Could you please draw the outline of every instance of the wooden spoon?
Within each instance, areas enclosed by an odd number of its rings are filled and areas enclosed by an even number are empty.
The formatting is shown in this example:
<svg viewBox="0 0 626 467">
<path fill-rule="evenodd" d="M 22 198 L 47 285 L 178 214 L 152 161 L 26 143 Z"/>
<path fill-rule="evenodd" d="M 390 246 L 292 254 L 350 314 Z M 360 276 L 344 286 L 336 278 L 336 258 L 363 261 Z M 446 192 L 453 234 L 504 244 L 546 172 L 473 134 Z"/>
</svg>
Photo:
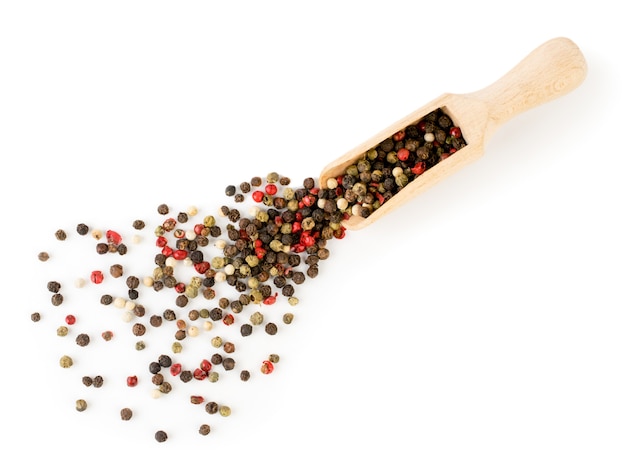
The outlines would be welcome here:
<svg viewBox="0 0 626 467">
<path fill-rule="evenodd" d="M 328 179 L 343 174 L 347 167 L 359 160 L 367 150 L 376 146 L 397 132 L 417 122 L 433 110 L 440 108 L 451 117 L 455 125 L 460 127 L 467 145 L 446 159 L 438 163 L 416 178 L 366 218 L 354 215 L 344 222 L 345 228 L 353 230 L 365 227 L 472 161 L 476 160 L 483 155 L 485 143 L 489 140 L 499 126 L 520 113 L 568 93 L 577 87 L 585 78 L 587 69 L 586 62 L 578 47 L 568 38 L 555 38 L 539 46 L 499 80 L 476 92 L 465 94 L 445 94 L 418 109 L 361 144 L 328 165 L 322 170 L 319 181 L 321 187 L 326 187 Z"/>
</svg>

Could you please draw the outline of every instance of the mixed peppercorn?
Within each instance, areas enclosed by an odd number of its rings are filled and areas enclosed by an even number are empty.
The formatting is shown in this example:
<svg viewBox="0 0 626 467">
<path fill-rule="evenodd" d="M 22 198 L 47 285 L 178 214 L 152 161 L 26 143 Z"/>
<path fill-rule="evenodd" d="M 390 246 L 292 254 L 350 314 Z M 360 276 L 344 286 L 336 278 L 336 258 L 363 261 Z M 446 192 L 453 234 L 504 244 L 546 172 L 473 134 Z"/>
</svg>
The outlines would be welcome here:
<svg viewBox="0 0 626 467">
<path fill-rule="evenodd" d="M 342 222 L 352 216 L 368 216 L 425 171 L 466 145 L 460 130 L 440 108 L 367 151 L 339 176 L 328 180 L 326 187 L 319 187 L 313 177 L 304 179 L 301 187 L 292 188 L 290 179 L 275 172 L 226 187 L 224 193 L 231 204 L 220 206 L 215 213 L 201 216 L 195 206 L 175 214 L 168 204 L 157 205 L 155 222 L 138 219 L 131 224 L 134 231 L 141 231 L 153 223 L 154 260 L 152 265 L 142 265 L 146 271 L 143 277 L 126 273 L 138 269 L 137 264 L 122 264 L 122 257 L 131 251 L 120 231 L 93 229 L 81 222 L 75 227 L 79 236 L 91 235 L 94 240 L 93 250 L 96 255 L 112 255 L 111 265 L 105 269 L 95 269 L 89 275 L 90 282 L 103 292 L 93 302 L 97 305 L 124 310 L 123 320 L 129 324 L 132 335 L 139 338 L 133 348 L 144 352 L 150 328 L 171 327 L 171 352 L 161 353 L 141 372 L 134 372 L 126 377 L 127 387 L 135 387 L 145 373 L 154 384 L 153 397 L 169 394 L 178 385 L 204 380 L 215 383 L 237 368 L 240 381 L 249 381 L 254 372 L 241 366 L 235 357 L 245 338 L 260 328 L 269 336 L 280 334 L 280 325 L 293 323 L 293 312 L 282 312 L 280 319 L 265 310 L 281 309 L 280 301 L 292 306 L 298 305 L 297 288 L 318 275 L 322 263 L 330 257 L 329 242 L 347 236 Z M 199 357 L 195 366 L 183 365 L 176 356 L 183 351 L 183 340 L 204 334 L 216 352 L 212 356 Z M 80 330 L 80 317 L 73 313 L 65 315 L 64 323 L 56 328 L 59 336 L 71 335 L 70 328 L 77 328 L 75 340 L 78 347 L 86 347 L 91 341 L 89 334 Z M 208 414 L 231 415 L 228 404 L 207 400 L 199 393 L 189 397 L 190 404 L 203 406 Z M 52 278 L 46 283 L 53 307 L 63 306 L 65 287 Z M 257 371 L 265 375 L 273 373 L 280 360 L 278 354 L 259 355 Z M 161 309 L 148 308 L 141 301 L 148 292 L 167 296 Z M 101 387 L 104 383 L 102 376 L 83 376 L 81 382 L 86 387 Z M 110 278 L 124 285 L 124 294 L 116 294 L 106 288 Z M 60 358 L 60 367 L 68 368 L 75 364 L 69 355 Z M 124 407 L 119 410 L 122 420 L 131 420 L 132 408 Z M 104 341 L 113 341 L 114 333 L 107 329 L 99 331 Z M 54 235 L 61 242 L 70 238 L 65 230 L 59 228 Z M 202 436 L 211 433 L 210 424 L 202 424 L 197 430 Z M 157 430 L 154 439 L 163 443 L 168 437 L 165 431 Z M 52 259 L 48 252 L 40 252 L 37 257 L 43 262 Z M 34 323 L 42 320 L 42 312 L 33 312 L 30 316 Z M 87 410 L 87 403 L 79 398 L 76 408 L 81 411 Z M 80 280 L 74 284 L 80 289 L 86 281 Z M 139 237 L 132 235 L 133 243 L 139 242 Z"/>
</svg>

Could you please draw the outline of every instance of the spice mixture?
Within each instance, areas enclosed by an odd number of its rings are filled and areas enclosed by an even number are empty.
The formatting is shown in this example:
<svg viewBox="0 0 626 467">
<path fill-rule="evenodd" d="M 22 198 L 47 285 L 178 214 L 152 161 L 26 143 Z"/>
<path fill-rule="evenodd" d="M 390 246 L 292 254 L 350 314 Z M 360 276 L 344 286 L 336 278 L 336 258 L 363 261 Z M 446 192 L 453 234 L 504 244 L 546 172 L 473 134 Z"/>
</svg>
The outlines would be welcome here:
<svg viewBox="0 0 626 467">
<path fill-rule="evenodd" d="M 143 379 L 149 379 L 154 387 L 152 396 L 175 395 L 179 387 L 201 381 L 216 383 L 227 381 L 247 382 L 257 375 L 270 375 L 281 366 L 278 353 L 260 354 L 255 366 L 245 367 L 238 359 L 239 350 L 257 333 L 275 340 L 296 318 L 296 314 L 283 308 L 298 305 L 297 288 L 318 276 L 320 266 L 330 257 L 329 242 L 346 236 L 342 222 L 352 216 L 368 216 L 424 172 L 465 146 L 461 131 L 442 109 L 438 109 L 367 151 L 338 177 L 329 179 L 326 187 L 319 187 L 313 177 L 304 179 L 301 186 L 293 188 L 290 179 L 275 172 L 225 187 L 226 203 L 203 216 L 195 206 L 182 211 L 166 204 L 159 204 L 152 216 L 136 219 L 125 229 L 98 229 L 80 222 L 73 229 L 59 228 L 53 232 L 57 241 L 72 242 L 72 231 L 87 239 L 91 255 L 112 258 L 107 268 L 88 271 L 91 293 L 97 289 L 92 310 L 69 310 L 61 316 L 49 309 L 29 312 L 32 323 L 42 322 L 48 313 L 59 338 L 74 337 L 76 356 L 94 340 L 80 327 L 85 315 L 111 308 L 120 310 L 131 335 L 137 338 L 128 352 L 159 350 L 144 368 L 131 369 L 124 383 L 132 389 Z M 88 362 L 63 353 L 59 358 L 61 368 L 80 366 L 81 375 L 77 382 L 76 411 L 88 411 L 88 398 L 103 397 L 104 390 L 84 392 L 85 388 L 107 386 L 103 377 L 95 376 L 103 369 L 90 367 Z M 198 406 L 208 415 L 231 416 L 229 401 L 208 400 L 198 385 L 198 392 L 180 399 Z M 72 291 L 52 277 L 45 283 L 52 307 L 68 307 L 64 294 L 79 293 L 87 281 L 77 280 Z M 137 233 L 148 228 L 155 249 L 152 264 L 133 263 L 133 244 L 142 241 Z M 212 356 L 199 356 L 194 365 L 184 364 L 181 358 L 187 339 L 205 339 L 214 352 Z M 169 328 L 170 339 L 165 352 L 161 343 L 152 344 L 150 329 Z M 120 400 L 117 416 L 126 422 L 138 418 L 126 401 Z M 192 428 L 204 437 L 214 431 L 215 418 Z M 148 308 L 141 299 L 148 294 L 160 294 L 160 309 Z M 97 331 L 107 345 L 115 345 L 116 335 L 108 328 Z M 41 262 L 55 262 L 56 256 L 44 251 L 36 253 Z M 157 442 L 165 442 L 169 435 L 160 427 L 153 432 Z"/>
</svg>

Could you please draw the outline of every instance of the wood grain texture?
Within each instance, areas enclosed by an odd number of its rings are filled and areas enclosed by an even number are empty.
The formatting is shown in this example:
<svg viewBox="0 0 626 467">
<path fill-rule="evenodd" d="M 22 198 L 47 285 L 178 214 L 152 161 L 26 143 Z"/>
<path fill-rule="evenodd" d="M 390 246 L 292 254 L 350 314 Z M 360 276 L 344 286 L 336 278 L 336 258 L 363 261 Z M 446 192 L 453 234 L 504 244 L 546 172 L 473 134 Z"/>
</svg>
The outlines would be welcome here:
<svg viewBox="0 0 626 467">
<path fill-rule="evenodd" d="M 400 130 L 416 122 L 435 109 L 442 108 L 462 130 L 467 145 L 452 156 L 442 161 L 419 176 L 366 218 L 354 216 L 344 222 L 345 228 L 353 230 L 360 229 L 374 222 L 467 164 L 481 157 L 484 153 L 484 146 L 502 124 L 525 111 L 569 93 L 584 81 L 587 71 L 586 61 L 577 45 L 568 38 L 559 37 L 548 41 L 538 47 L 501 78 L 483 89 L 468 94 L 444 94 L 381 131 L 326 166 L 320 174 L 320 186 L 325 187 L 328 179 L 343 174 L 346 168 L 359 159 L 368 150 Z"/>
</svg>

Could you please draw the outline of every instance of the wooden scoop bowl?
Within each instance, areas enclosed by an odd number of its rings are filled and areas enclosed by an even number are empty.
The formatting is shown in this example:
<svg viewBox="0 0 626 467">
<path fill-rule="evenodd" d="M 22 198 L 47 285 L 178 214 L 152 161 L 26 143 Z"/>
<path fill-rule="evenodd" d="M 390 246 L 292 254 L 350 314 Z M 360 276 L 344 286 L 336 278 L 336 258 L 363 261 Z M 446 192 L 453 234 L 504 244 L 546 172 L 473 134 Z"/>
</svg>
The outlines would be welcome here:
<svg viewBox="0 0 626 467">
<path fill-rule="evenodd" d="M 485 143 L 489 140 L 499 126 L 520 113 L 568 93 L 577 87 L 585 78 L 587 69 L 586 62 L 578 47 L 568 38 L 555 38 L 539 46 L 499 80 L 476 92 L 465 94 L 445 94 L 413 112 L 372 137 L 325 167 L 319 178 L 320 186 L 325 188 L 328 179 L 343 174 L 347 167 L 359 160 L 366 152 L 397 132 L 418 121 L 432 111 L 440 108 L 451 117 L 455 125 L 460 127 L 467 145 L 446 159 L 438 163 L 416 178 L 366 218 L 353 215 L 342 224 L 349 230 L 360 229 L 372 223 L 467 164 L 483 156 Z"/>
</svg>

